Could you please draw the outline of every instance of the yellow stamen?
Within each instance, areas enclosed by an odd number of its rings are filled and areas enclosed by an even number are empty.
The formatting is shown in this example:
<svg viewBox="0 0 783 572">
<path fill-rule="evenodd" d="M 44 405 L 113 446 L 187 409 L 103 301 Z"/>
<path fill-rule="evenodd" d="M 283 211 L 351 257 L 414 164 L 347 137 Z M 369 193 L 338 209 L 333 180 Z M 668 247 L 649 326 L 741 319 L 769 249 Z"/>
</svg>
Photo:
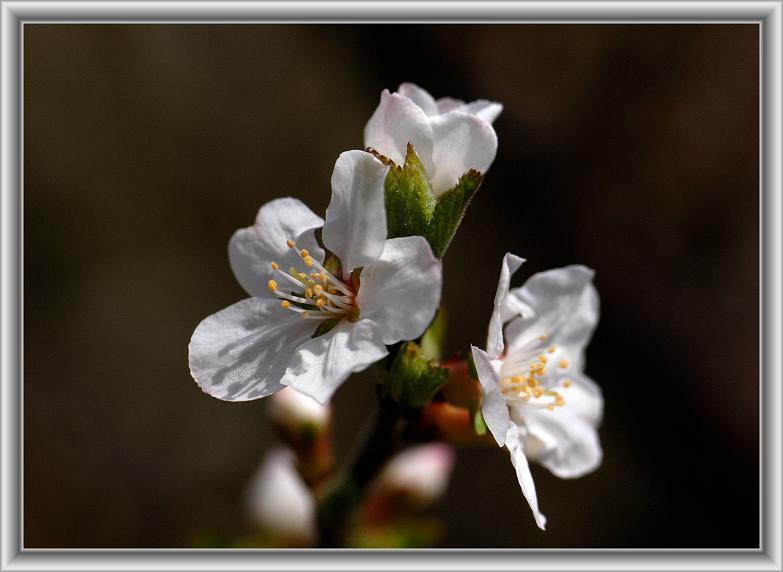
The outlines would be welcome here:
<svg viewBox="0 0 783 572">
<path fill-rule="evenodd" d="M 544 335 L 540 335 L 539 338 L 540 341 L 544 341 L 549 338 L 548 337 L 545 333 Z"/>
<path fill-rule="evenodd" d="M 309 251 L 306 249 L 301 249 L 299 255 L 304 258 L 309 256 Z"/>
<path fill-rule="evenodd" d="M 550 346 L 547 351 L 550 353 L 550 354 L 555 352 L 556 351 L 556 347 L 554 346 Z"/>
<path fill-rule="evenodd" d="M 546 407 L 549 411 L 553 411 L 555 408 L 555 406 L 551 404 L 549 405 L 546 406 Z"/>
<path fill-rule="evenodd" d="M 538 359 L 542 364 L 546 364 L 548 360 L 548 356 L 541 354 Z"/>
<path fill-rule="evenodd" d="M 277 289 L 277 282 L 274 280 L 269 280 L 267 286 L 268 284 L 268 288 L 271 292 L 275 292 Z"/>
<path fill-rule="evenodd" d="M 279 264 L 275 262 L 272 262 L 271 265 L 272 270 L 278 270 L 279 266 Z"/>
<path fill-rule="evenodd" d="M 290 302 L 286 300 L 282 300 L 284 301 L 281 301 L 281 307 L 286 309 L 290 307 Z"/>
<path fill-rule="evenodd" d="M 563 396 L 561 395 L 557 395 L 555 402 L 555 405 L 558 406 L 564 406 L 565 404 L 565 400 Z"/>
<path fill-rule="evenodd" d="M 324 298 L 320 298 L 316 301 L 316 305 L 320 308 L 322 308 L 326 305 L 326 301 Z"/>
<path fill-rule="evenodd" d="M 570 380 L 566 380 L 563 382 L 563 386 L 566 388 L 567 388 L 571 387 L 572 383 L 572 381 Z"/>
<path fill-rule="evenodd" d="M 303 259 L 304 264 L 309 267 L 313 266 L 314 261 L 313 261 L 312 257 L 308 256 L 305 256 Z"/>
<path fill-rule="evenodd" d="M 294 241 L 290 239 L 288 240 L 287 241 L 287 245 L 289 248 L 293 248 L 296 246 Z"/>
<path fill-rule="evenodd" d="M 313 287 L 313 291 L 316 296 L 320 296 L 321 295 L 323 291 L 323 287 L 321 285 L 317 284 Z"/>
<path fill-rule="evenodd" d="M 309 314 L 310 315 L 308 311 L 304 311 L 301 313 L 301 317 L 304 319 L 305 319 L 309 318 Z"/>
<path fill-rule="evenodd" d="M 313 289 L 311 288 L 307 288 L 305 291 L 305 296 L 308 300 L 309 299 L 313 297 Z"/>
<path fill-rule="evenodd" d="M 564 369 L 568 367 L 569 366 L 569 362 L 567 359 L 563 359 L 558 363 L 559 367 Z"/>
</svg>

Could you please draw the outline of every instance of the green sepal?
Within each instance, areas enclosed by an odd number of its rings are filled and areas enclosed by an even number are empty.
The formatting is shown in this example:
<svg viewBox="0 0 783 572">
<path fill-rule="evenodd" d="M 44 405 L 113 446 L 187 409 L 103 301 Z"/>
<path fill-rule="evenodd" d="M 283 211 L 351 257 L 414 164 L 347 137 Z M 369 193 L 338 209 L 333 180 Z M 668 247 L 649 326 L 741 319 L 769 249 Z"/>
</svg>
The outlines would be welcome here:
<svg viewBox="0 0 783 572">
<path fill-rule="evenodd" d="M 324 261 L 323 266 L 328 272 L 335 276 L 340 276 L 341 272 L 341 264 L 339 259 L 336 255 L 332 254 Z"/>
<path fill-rule="evenodd" d="M 480 408 L 473 411 L 473 426 L 474 432 L 478 435 L 484 435 L 487 433 L 488 429 L 481 410 Z"/>
<path fill-rule="evenodd" d="M 442 356 L 442 351 L 447 329 L 447 319 L 445 308 L 441 307 L 438 311 L 434 319 L 421 338 L 421 353 L 424 358 L 432 360 L 440 360 Z"/>
<path fill-rule="evenodd" d="M 392 363 L 391 368 L 382 380 L 382 395 L 391 397 L 394 401 L 415 407 L 421 407 L 428 403 L 443 384 L 448 376 L 448 370 L 439 366 L 434 360 L 430 360 L 423 356 L 421 348 L 418 344 L 410 341 L 404 343 L 400 348 Z"/>
<path fill-rule="evenodd" d="M 385 206 L 387 218 L 387 238 L 393 238 L 417 235 L 425 236 L 436 207 L 436 201 L 425 169 L 414 149 L 413 145 L 408 143 L 405 161 L 402 167 L 387 160 L 391 167 L 385 181 Z"/>
<path fill-rule="evenodd" d="M 390 169 L 385 181 L 385 207 L 387 218 L 387 237 L 392 238 L 419 235 L 427 239 L 436 257 L 442 258 L 446 251 L 463 217 L 469 203 L 482 183 L 483 175 L 475 170 L 470 170 L 461 176 L 456 186 L 437 197 L 433 193 L 429 177 L 412 144 L 408 142 L 405 163 L 401 166 L 373 150 L 374 155 L 385 164 L 390 165 Z"/>
<path fill-rule="evenodd" d="M 484 176 L 476 170 L 470 170 L 461 177 L 456 186 L 439 196 L 430 222 L 424 235 L 430 244 L 436 257 L 442 258 L 446 251 L 462 219 L 470 201 L 480 186 Z"/>
</svg>

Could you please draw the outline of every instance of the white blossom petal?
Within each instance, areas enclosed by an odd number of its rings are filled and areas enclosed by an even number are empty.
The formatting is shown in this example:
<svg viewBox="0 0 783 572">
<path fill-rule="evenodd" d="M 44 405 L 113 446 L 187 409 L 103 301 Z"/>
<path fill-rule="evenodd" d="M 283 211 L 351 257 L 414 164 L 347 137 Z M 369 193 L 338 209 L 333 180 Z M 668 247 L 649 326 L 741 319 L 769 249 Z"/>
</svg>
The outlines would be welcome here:
<svg viewBox="0 0 783 572">
<path fill-rule="evenodd" d="M 432 160 L 434 171 L 428 168 L 433 190 L 436 196 L 454 187 L 462 175 L 472 169 L 485 173 L 495 159 L 498 143 L 496 133 L 490 124 L 476 117 L 456 111 L 431 118 L 433 143 Z"/>
<path fill-rule="evenodd" d="M 602 451 L 597 431 L 597 427 L 601 420 L 603 403 L 601 392 L 597 385 L 584 375 L 569 375 L 572 384 L 568 389 L 560 391 L 565 399 L 565 405 L 550 411 L 543 409 L 527 409 L 519 412 L 528 431 L 528 435 L 525 441 L 525 450 L 531 458 L 546 467 L 556 476 L 562 478 L 574 478 L 582 476 L 596 469 L 602 462 Z"/>
<path fill-rule="evenodd" d="M 492 359 L 497 358 L 504 352 L 503 329 L 503 324 L 509 318 L 506 307 L 506 300 L 509 290 L 510 280 L 513 275 L 526 260 L 508 252 L 504 257 L 502 262 L 501 271 L 495 296 L 493 311 L 489 323 L 487 343 L 487 353 Z"/>
<path fill-rule="evenodd" d="M 331 200 L 326 212 L 326 221 L 324 225 L 322 238 L 325 246 L 340 258 L 344 273 L 348 274 L 352 270 L 370 263 L 381 255 L 387 235 L 386 216 L 384 200 L 384 182 L 389 168 L 371 154 L 363 151 L 354 151 L 343 152 L 337 159 L 331 181 L 332 191 Z"/>
<path fill-rule="evenodd" d="M 381 96 L 381 102 L 366 125 L 364 134 L 365 146 L 373 148 L 399 165 L 403 165 L 407 150 L 407 143 L 412 143 L 419 157 L 428 173 L 432 173 L 433 163 L 433 131 L 428 117 L 424 111 L 410 99 L 401 95 L 384 90 Z"/>
<path fill-rule="evenodd" d="M 491 124 L 499 116 L 503 109 L 503 105 L 499 103 L 486 100 L 477 100 L 469 103 L 455 106 L 451 110 L 462 112 L 474 116 Z"/>
<path fill-rule="evenodd" d="M 515 318 L 506 326 L 506 343 L 509 355 L 517 348 L 529 345 L 537 336 L 545 335 L 553 344 L 566 348 L 576 361 L 575 367 L 579 369 L 582 365 L 582 351 L 587 344 L 598 321 L 599 313 L 599 301 L 597 292 L 591 282 L 593 271 L 583 266 L 575 265 L 534 274 L 521 288 L 511 289 L 506 303 L 521 313 L 523 317 Z"/>
<path fill-rule="evenodd" d="M 255 298 L 249 298 L 232 305 L 206 318 L 196 328 L 189 344 L 189 362 L 191 374 L 203 391 L 216 398 L 228 401 L 246 401 L 264 397 L 282 389 L 281 379 L 291 358 L 299 346 L 310 338 L 315 328 L 312 321 L 302 319 L 296 314 L 281 308 L 278 301 Z"/>
<path fill-rule="evenodd" d="M 412 100 L 417 105 L 422 109 L 426 115 L 431 116 L 441 113 L 438 105 L 429 92 L 418 86 L 412 83 L 407 82 L 401 84 L 398 89 L 397 93 Z"/>
<path fill-rule="evenodd" d="M 256 525 L 285 539 L 298 539 L 306 542 L 313 541 L 315 537 L 315 503 L 312 493 L 308 490 L 294 466 L 294 457 L 290 451 L 283 449 L 275 449 L 267 455 L 251 479 L 244 494 L 246 510 Z"/>
<path fill-rule="evenodd" d="M 526 456 L 525 455 L 520 439 L 519 429 L 513 422 L 509 422 L 506 440 L 505 444 L 510 454 L 511 461 L 516 471 L 517 476 L 522 492 L 532 511 L 536 522 L 540 529 L 545 530 L 546 518 L 539 510 L 535 486 Z"/>
<path fill-rule="evenodd" d="M 322 226 L 324 221 L 299 200 L 292 198 L 281 198 L 269 202 L 262 206 L 257 215 L 255 225 L 235 232 L 229 243 L 229 259 L 231 267 L 239 283 L 250 295 L 263 298 L 269 298 L 273 296 L 267 287 L 267 282 L 271 277 L 271 262 L 277 262 L 284 270 L 294 266 L 301 266 L 301 260 L 294 250 L 287 246 L 287 240 L 294 240 L 300 248 L 307 248 L 313 258 L 323 262 L 324 253 L 315 240 L 314 230 Z"/>
<path fill-rule="evenodd" d="M 483 350 L 471 345 L 473 360 L 484 394 L 482 405 L 482 413 L 485 423 L 498 444 L 501 448 L 506 441 L 510 417 L 507 405 L 500 389 L 500 373 L 502 365 L 501 360 L 491 359 Z"/>
<path fill-rule="evenodd" d="M 380 327 L 370 320 L 364 320 L 354 323 L 344 319 L 330 331 L 303 344 L 292 358 L 281 383 L 292 387 L 298 391 L 312 397 L 320 403 L 324 404 L 328 402 L 334 392 L 352 373 L 364 370 L 370 365 L 386 356 L 388 352 L 383 342 Z"/>
<path fill-rule="evenodd" d="M 438 109 L 438 113 L 441 114 L 457 109 L 466 105 L 464 101 L 462 100 L 450 97 L 443 97 L 436 100 L 436 104 Z"/>
<path fill-rule="evenodd" d="M 371 319 L 382 328 L 384 344 L 390 344 L 419 337 L 433 319 L 440 300 L 442 277 L 442 267 L 440 261 L 435 258 L 427 241 L 420 235 L 387 240 L 381 257 L 364 268 L 361 275 L 361 283 L 357 298 L 361 318 Z"/>
</svg>

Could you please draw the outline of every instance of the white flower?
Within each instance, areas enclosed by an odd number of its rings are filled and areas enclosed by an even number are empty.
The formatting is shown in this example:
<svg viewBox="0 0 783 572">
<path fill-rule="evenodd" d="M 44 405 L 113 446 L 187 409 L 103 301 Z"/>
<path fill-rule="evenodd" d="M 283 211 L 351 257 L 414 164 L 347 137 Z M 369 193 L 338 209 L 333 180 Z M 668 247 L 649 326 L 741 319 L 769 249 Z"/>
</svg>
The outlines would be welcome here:
<svg viewBox="0 0 783 572">
<path fill-rule="evenodd" d="M 245 492 L 245 507 L 253 521 L 260 529 L 268 531 L 284 539 L 293 539 L 308 543 L 314 542 L 315 534 L 315 500 L 294 467 L 294 458 L 290 451 L 283 449 L 278 449 L 269 453 L 261 464 L 252 478 Z"/>
<path fill-rule="evenodd" d="M 602 416 L 603 400 L 599 387 L 583 373 L 585 349 L 599 318 L 599 296 L 592 284 L 593 271 L 581 266 L 570 266 L 536 274 L 522 287 L 509 291 L 510 277 L 524 261 L 520 258 L 508 253 L 504 258 L 490 322 L 486 352 L 473 346 L 472 353 L 480 381 L 485 394 L 482 412 L 487 425 L 498 444 L 508 448 L 523 494 L 529 503 L 540 528 L 544 528 L 546 520 L 539 510 L 535 489 L 527 459 L 537 461 L 561 479 L 579 477 L 597 468 L 603 456 L 596 430 Z"/>
<path fill-rule="evenodd" d="M 441 265 L 422 236 L 387 239 L 383 185 L 388 168 L 367 152 L 353 150 L 339 155 L 332 177 L 332 195 L 325 222 L 297 199 L 285 198 L 269 202 L 260 209 L 254 226 L 236 231 L 229 244 L 230 264 L 240 284 L 253 296 L 208 317 L 198 325 L 191 339 L 189 361 L 192 376 L 205 392 L 222 400 L 241 401 L 262 398 L 289 385 L 324 404 L 349 374 L 362 370 L 387 355 L 386 345 L 420 337 L 433 317 L 439 303 L 441 287 Z M 341 271 L 335 275 L 323 267 L 325 252 L 315 239 L 315 230 L 322 226 L 322 244 L 341 261 Z M 327 333 L 315 332 L 324 323 L 335 324 Z"/>
<path fill-rule="evenodd" d="M 449 98 L 434 100 L 428 92 L 411 83 L 403 83 L 394 94 L 384 90 L 378 107 L 367 123 L 364 134 L 366 147 L 371 147 L 400 165 L 404 163 L 408 142 L 412 143 L 430 178 L 434 194 L 438 195 L 454 187 L 462 175 L 472 169 L 485 173 L 494 160 L 497 149 L 497 136 L 491 124 L 503 109 L 501 104 L 484 100 L 479 100 L 469 103 Z"/>
</svg>

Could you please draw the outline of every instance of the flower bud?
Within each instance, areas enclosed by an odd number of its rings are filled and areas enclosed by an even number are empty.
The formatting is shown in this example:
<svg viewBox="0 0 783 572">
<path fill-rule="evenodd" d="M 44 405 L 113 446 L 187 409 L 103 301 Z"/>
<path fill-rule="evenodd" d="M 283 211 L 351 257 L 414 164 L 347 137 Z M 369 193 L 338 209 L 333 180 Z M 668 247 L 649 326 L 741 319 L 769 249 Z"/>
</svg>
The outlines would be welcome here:
<svg viewBox="0 0 783 572">
<path fill-rule="evenodd" d="M 445 402 L 434 402 L 423 409 L 418 428 L 420 434 L 432 439 L 440 439 L 451 443 L 463 445 L 495 445 L 494 440 L 488 432 L 477 434 L 475 424 L 475 414 L 464 408 L 456 407 Z"/>
<path fill-rule="evenodd" d="M 441 392 L 448 403 L 452 405 L 473 411 L 480 407 L 483 396 L 483 392 L 479 381 L 472 375 L 470 363 L 466 360 L 453 357 L 443 362 L 443 367 L 449 369 L 449 375 L 445 382 L 441 388 Z"/>
<path fill-rule="evenodd" d="M 402 492 L 422 505 L 426 505 L 435 501 L 445 493 L 454 463 L 454 454 L 452 448 L 444 443 L 430 443 L 407 449 L 396 455 L 386 466 L 379 477 L 378 482 L 379 489 Z"/>
<path fill-rule="evenodd" d="M 294 466 L 294 458 L 290 451 L 278 449 L 268 454 L 252 478 L 245 492 L 245 505 L 250 517 L 264 537 L 268 539 L 269 544 L 282 546 L 291 545 L 311 545 L 315 538 L 315 503 L 312 495 L 305 485 Z"/>
<path fill-rule="evenodd" d="M 331 410 L 330 405 L 322 405 L 313 399 L 289 387 L 287 387 L 270 397 L 270 407 L 269 414 L 271 422 L 282 432 L 294 436 L 307 433 L 316 434 L 321 432 L 328 428 Z"/>
<path fill-rule="evenodd" d="M 289 387 L 274 394 L 270 399 L 269 419 L 272 424 L 295 452 L 297 460 L 296 465 L 302 477 L 311 488 L 317 486 L 331 470 L 334 464 L 332 449 L 330 421 L 331 417 L 331 406 L 322 405 L 313 399 Z"/>
<path fill-rule="evenodd" d="M 408 449 L 393 457 L 373 483 L 361 516 L 362 526 L 374 527 L 391 525 L 396 522 L 407 521 L 416 513 L 429 506 L 439 499 L 446 491 L 454 460 L 454 455 L 450 446 L 442 443 L 432 443 Z"/>
</svg>

